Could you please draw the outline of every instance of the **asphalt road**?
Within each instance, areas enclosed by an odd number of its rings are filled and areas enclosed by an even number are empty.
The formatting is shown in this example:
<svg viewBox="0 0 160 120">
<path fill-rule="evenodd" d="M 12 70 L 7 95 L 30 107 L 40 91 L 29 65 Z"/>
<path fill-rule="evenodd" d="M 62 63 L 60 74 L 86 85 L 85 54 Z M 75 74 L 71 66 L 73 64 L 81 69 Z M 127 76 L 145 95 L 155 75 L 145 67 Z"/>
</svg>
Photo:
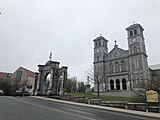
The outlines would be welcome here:
<svg viewBox="0 0 160 120">
<path fill-rule="evenodd" d="M 45 100 L 29 97 L 14 97 L 0 96 L 0 120 L 152 120 L 149 118 L 139 117 L 137 116 L 108 111 L 93 109 L 94 108 L 83 107 L 72 105 L 55 102 Z"/>
</svg>

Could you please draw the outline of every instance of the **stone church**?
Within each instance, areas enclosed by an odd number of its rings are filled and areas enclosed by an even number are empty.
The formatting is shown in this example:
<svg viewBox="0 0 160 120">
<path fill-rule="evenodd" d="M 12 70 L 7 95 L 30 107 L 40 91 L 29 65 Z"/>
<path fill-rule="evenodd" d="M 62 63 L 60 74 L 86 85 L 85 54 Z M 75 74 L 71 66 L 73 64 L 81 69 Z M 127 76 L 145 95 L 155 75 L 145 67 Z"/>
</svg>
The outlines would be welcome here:
<svg viewBox="0 0 160 120">
<path fill-rule="evenodd" d="M 127 33 L 128 49 L 129 50 L 125 50 L 123 49 L 118 47 L 118 46 L 115 40 L 115 44 L 114 47 L 109 53 L 108 48 L 108 40 L 103 37 L 101 35 L 92 41 L 94 41 L 94 77 L 101 77 L 102 81 L 100 85 L 100 91 L 128 90 L 135 90 L 140 87 L 139 83 L 146 80 L 150 80 L 150 70 L 148 66 L 146 49 L 144 36 L 143 33 L 144 29 L 141 25 L 136 23 L 126 28 Z M 97 84 L 94 85 L 95 89 L 96 91 L 97 89 Z M 99 74 L 97 73 L 102 73 L 98 75 L 100 76 L 95 76 Z"/>
</svg>

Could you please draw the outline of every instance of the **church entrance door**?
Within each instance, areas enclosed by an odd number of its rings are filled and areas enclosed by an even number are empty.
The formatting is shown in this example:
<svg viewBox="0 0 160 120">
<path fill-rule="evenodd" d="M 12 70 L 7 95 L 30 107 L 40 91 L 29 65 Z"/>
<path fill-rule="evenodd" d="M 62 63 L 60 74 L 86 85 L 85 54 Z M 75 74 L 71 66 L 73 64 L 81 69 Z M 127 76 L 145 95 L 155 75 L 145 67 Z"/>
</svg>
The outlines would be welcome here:
<svg viewBox="0 0 160 120">
<path fill-rule="evenodd" d="M 113 90 L 114 90 L 114 81 L 112 80 L 110 80 L 110 89 Z"/>
<path fill-rule="evenodd" d="M 119 90 L 120 90 L 120 80 L 118 79 L 116 79 L 116 89 Z"/>
<path fill-rule="evenodd" d="M 122 86 L 123 90 L 127 90 L 127 86 L 126 79 L 124 77 L 122 80 Z"/>
</svg>

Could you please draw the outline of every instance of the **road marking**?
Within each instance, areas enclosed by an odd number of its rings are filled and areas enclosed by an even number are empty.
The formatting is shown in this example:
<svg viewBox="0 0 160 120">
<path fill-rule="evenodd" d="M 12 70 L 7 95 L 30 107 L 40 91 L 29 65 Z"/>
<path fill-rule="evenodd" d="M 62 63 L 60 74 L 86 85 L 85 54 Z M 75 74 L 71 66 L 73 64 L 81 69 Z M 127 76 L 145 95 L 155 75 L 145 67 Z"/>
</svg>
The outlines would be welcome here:
<svg viewBox="0 0 160 120">
<path fill-rule="evenodd" d="M 46 107 L 44 106 L 38 105 L 28 102 L 27 102 L 13 98 L 14 97 L 7 97 L 16 101 L 20 101 L 19 102 L 31 105 L 38 107 L 39 107 L 50 110 L 63 113 L 66 114 L 78 117 L 85 119 L 92 120 L 96 120 L 96 119 L 83 116 L 75 114 L 74 114 L 67 112 L 55 109 Z"/>
</svg>

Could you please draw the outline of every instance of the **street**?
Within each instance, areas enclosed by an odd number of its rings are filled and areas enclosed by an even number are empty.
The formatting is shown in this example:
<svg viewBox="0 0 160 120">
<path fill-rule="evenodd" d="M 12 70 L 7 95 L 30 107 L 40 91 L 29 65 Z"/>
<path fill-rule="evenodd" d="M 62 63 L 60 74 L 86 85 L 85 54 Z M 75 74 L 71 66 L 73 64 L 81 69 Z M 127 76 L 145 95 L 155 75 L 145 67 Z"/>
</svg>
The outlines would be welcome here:
<svg viewBox="0 0 160 120">
<path fill-rule="evenodd" d="M 92 108 L 78 106 L 49 101 L 35 98 L 31 97 L 16 97 L 0 96 L 0 120 L 152 120 L 149 118 L 139 117 L 137 116 L 108 111 L 94 109 Z"/>
</svg>

